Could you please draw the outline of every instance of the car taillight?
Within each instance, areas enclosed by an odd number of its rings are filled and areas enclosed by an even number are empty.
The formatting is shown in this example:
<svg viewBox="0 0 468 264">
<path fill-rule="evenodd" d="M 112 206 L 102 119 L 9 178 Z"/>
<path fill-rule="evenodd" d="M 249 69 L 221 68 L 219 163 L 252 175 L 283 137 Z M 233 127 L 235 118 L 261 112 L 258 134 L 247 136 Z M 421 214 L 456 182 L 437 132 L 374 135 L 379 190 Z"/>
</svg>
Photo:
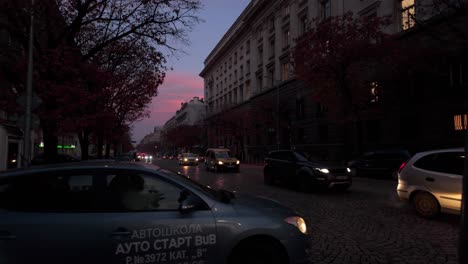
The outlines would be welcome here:
<svg viewBox="0 0 468 264">
<path fill-rule="evenodd" d="M 401 172 L 407 164 L 409 162 L 407 161 L 406 161 L 402 163 L 399 168 L 398 173 L 402 173 Z"/>
</svg>

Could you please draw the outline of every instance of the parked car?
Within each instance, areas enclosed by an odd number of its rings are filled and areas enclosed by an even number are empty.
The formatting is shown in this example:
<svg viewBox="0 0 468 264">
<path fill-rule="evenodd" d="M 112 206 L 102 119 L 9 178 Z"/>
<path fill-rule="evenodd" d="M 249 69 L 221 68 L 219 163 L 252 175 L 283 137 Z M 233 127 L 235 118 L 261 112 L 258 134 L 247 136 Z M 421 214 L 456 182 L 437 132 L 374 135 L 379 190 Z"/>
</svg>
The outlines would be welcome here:
<svg viewBox="0 0 468 264">
<path fill-rule="evenodd" d="M 308 263 L 308 246 L 307 226 L 303 218 L 292 210 L 272 200 L 206 187 L 185 176 L 145 163 L 104 161 L 92 161 L 59 166 L 21 169 L 0 174 L 0 236 L 2 240 L 1 255 L 2 263 L 38 263 L 63 264 L 92 263 L 200 263 L 211 264 L 226 263 L 237 264 L 252 263 L 291 264 Z"/>
<path fill-rule="evenodd" d="M 410 159 L 411 155 L 407 150 L 400 150 L 381 150 L 369 152 L 366 153 L 362 156 L 350 161 L 347 165 L 352 171 L 353 176 L 373 177 L 378 178 L 384 178 L 391 179 L 394 174 L 402 163 Z"/>
<path fill-rule="evenodd" d="M 58 159 L 53 163 L 61 163 L 76 162 L 80 161 L 80 158 L 71 155 L 59 153 L 58 155 Z M 44 152 L 35 156 L 31 161 L 31 165 L 43 165 L 48 164 L 45 158 Z"/>
<path fill-rule="evenodd" d="M 239 173 L 240 167 L 240 161 L 232 155 L 229 149 L 214 148 L 206 150 L 205 159 L 205 167 L 207 171 L 212 170 L 217 172 L 227 170 L 233 170 Z"/>
<path fill-rule="evenodd" d="M 466 157 L 463 148 L 455 149 L 437 150 L 418 153 L 409 161 L 402 164 L 398 173 L 398 183 L 397 192 L 400 199 L 409 201 L 416 211 L 416 212 L 425 217 L 434 217 L 440 212 L 456 214 L 460 214 L 462 197 L 462 188 L 464 164 Z"/>
<path fill-rule="evenodd" d="M 198 165 L 199 159 L 198 161 L 198 157 L 195 154 L 191 153 L 184 153 L 180 156 L 179 161 L 179 165 Z"/>
<path fill-rule="evenodd" d="M 264 180 L 265 184 L 272 185 L 278 183 L 284 184 L 302 189 L 303 191 L 307 191 L 313 188 L 334 188 L 342 190 L 348 189 L 352 184 L 351 170 L 344 166 L 323 161 L 320 161 L 311 157 L 306 153 L 297 151 L 287 150 L 271 151 L 265 160 L 264 173 Z"/>
</svg>

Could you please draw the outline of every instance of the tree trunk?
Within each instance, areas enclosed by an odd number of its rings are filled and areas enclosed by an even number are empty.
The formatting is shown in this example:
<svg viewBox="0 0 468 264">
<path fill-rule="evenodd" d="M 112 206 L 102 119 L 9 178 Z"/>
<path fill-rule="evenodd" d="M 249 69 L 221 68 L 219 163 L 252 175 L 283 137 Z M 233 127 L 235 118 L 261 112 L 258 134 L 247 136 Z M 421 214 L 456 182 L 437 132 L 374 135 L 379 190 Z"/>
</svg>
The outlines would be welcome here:
<svg viewBox="0 0 468 264">
<path fill-rule="evenodd" d="M 104 138 L 102 134 L 98 134 L 97 139 L 97 157 L 98 159 L 102 159 L 103 157 L 103 152 Z"/>
<path fill-rule="evenodd" d="M 111 158 L 110 157 L 111 144 L 107 142 L 106 145 L 105 154 L 105 158 L 107 159 Z"/>
<path fill-rule="evenodd" d="M 43 135 L 44 147 L 44 151 L 45 159 L 46 163 L 54 163 L 58 161 L 58 156 L 57 147 L 58 143 L 57 130 L 57 126 L 55 123 L 42 120 L 41 120 Z"/>
<path fill-rule="evenodd" d="M 88 160 L 89 158 L 89 131 L 85 130 L 85 131 L 78 133 L 79 143 L 80 141 L 81 152 L 81 156 L 82 160 Z"/>
</svg>

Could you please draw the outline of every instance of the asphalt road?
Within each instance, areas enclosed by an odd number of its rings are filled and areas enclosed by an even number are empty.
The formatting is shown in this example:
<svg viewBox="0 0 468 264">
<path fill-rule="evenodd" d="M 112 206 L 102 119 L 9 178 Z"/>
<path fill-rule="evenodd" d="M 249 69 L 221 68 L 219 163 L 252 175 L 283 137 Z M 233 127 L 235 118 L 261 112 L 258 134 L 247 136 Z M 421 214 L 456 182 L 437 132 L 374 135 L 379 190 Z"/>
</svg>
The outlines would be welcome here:
<svg viewBox="0 0 468 264">
<path fill-rule="evenodd" d="M 451 215 L 442 215 L 435 219 L 425 219 L 416 215 L 410 206 L 403 202 L 399 201 L 396 195 L 396 182 L 392 181 L 357 178 L 353 179 L 353 186 L 346 192 L 326 192 L 304 193 L 282 187 L 264 186 L 263 181 L 263 170 L 262 166 L 247 165 L 243 164 L 239 173 L 221 173 L 207 172 L 202 164 L 198 166 L 178 166 L 177 161 L 171 160 L 155 160 L 154 163 L 164 168 L 179 171 L 204 184 L 216 188 L 220 188 L 253 194 L 274 199 L 296 210 L 306 219 L 312 240 L 311 253 L 311 263 L 351 264 L 356 263 L 385 263 L 390 264 L 401 263 L 422 264 L 457 263 L 457 252 L 460 217 Z"/>
</svg>

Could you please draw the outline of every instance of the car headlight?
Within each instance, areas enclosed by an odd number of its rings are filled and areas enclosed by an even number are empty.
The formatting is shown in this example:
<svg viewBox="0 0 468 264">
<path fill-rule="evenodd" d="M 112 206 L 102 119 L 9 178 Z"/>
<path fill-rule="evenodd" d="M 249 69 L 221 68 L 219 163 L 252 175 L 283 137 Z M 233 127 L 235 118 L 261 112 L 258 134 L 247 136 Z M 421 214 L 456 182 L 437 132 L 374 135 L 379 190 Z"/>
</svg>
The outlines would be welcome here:
<svg viewBox="0 0 468 264">
<path fill-rule="evenodd" d="M 199 161 L 198 157 L 197 159 L 196 157 L 195 161 Z"/>
<path fill-rule="evenodd" d="M 154 157 L 150 156 L 149 155 L 149 159 L 152 159 Z"/>
<path fill-rule="evenodd" d="M 185 163 L 187 161 L 189 160 L 186 158 L 184 158 Z"/>
<path fill-rule="evenodd" d="M 138 159 L 142 158 L 140 157 L 142 156 L 137 156 Z"/>
<path fill-rule="evenodd" d="M 148 159 L 148 156 L 145 156 L 145 159 Z"/>
<path fill-rule="evenodd" d="M 222 161 L 218 161 L 218 165 L 223 165 L 223 162 Z"/>
<path fill-rule="evenodd" d="M 326 168 L 317 168 L 315 169 L 325 174 L 328 174 L 330 171 Z"/>
<path fill-rule="evenodd" d="M 307 227 L 304 219 L 298 216 L 292 216 L 294 217 L 289 217 L 285 219 L 285 223 L 286 222 L 297 227 L 301 233 L 306 234 L 307 234 Z"/>
<path fill-rule="evenodd" d="M 347 172 L 350 173 L 351 173 L 351 169 L 349 168 L 347 168 Z"/>
<path fill-rule="evenodd" d="M 237 159 L 236 164 L 239 165 L 240 163 L 239 159 L 238 161 Z"/>
</svg>

